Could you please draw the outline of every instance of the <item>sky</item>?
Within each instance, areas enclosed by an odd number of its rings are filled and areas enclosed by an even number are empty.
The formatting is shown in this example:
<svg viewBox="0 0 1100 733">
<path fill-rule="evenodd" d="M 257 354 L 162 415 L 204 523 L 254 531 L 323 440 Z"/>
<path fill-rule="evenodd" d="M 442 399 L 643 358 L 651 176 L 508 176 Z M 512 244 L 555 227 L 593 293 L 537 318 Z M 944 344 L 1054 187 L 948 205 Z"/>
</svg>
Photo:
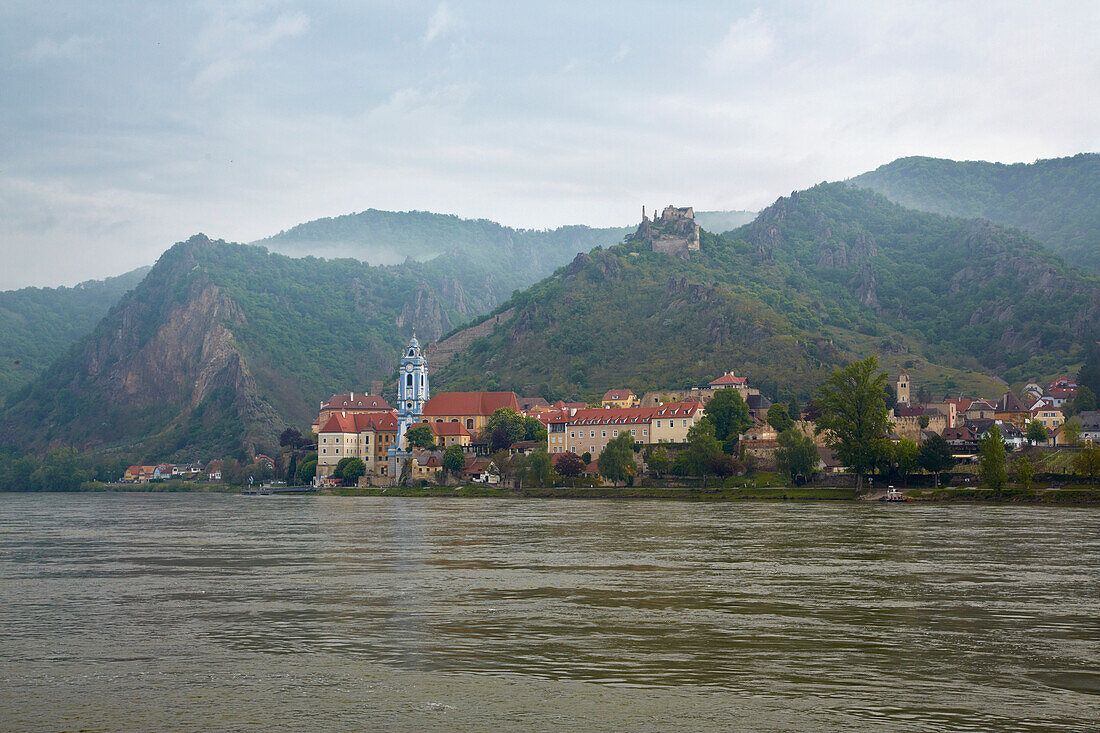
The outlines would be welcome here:
<svg viewBox="0 0 1100 733">
<path fill-rule="evenodd" d="M 69 285 L 151 264 L 167 247 L 198 232 L 232 241 L 253 241 L 308 220 L 374 208 L 449 213 L 532 229 L 577 224 L 625 226 L 639 221 L 641 206 L 692 205 L 698 210 L 763 208 L 779 197 L 826 180 L 842 180 L 909 154 L 1018 163 L 1100 150 L 1100 2 L 657 3 L 653 2 L 264 2 L 53 2 L 6 0 L 0 11 L 0 288 Z"/>
</svg>

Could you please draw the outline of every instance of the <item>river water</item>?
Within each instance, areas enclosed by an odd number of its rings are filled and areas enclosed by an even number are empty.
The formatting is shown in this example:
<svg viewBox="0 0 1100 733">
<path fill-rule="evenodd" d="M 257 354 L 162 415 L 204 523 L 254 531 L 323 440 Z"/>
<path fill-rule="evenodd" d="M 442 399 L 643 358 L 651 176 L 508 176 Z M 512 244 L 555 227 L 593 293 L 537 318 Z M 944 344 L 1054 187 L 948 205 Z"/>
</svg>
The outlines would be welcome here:
<svg viewBox="0 0 1100 733">
<path fill-rule="evenodd" d="M 475 500 L 139 494 L 0 494 L 0 730 L 492 730 L 505 729 L 838 731 L 1096 731 L 1100 723 L 1100 509 L 840 503 Z"/>
</svg>

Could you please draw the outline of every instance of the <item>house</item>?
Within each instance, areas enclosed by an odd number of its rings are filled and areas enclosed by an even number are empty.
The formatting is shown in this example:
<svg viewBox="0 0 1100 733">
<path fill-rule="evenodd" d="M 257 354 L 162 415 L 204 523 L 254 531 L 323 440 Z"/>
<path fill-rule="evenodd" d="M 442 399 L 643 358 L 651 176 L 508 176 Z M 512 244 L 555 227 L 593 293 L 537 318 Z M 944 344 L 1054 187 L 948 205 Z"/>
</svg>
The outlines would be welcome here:
<svg viewBox="0 0 1100 733">
<path fill-rule="evenodd" d="M 971 422 L 979 420 L 991 420 L 995 419 L 996 407 L 994 403 L 988 400 L 982 399 L 971 400 L 964 413 L 966 422 Z"/>
<path fill-rule="evenodd" d="M 1026 384 L 1023 390 L 1026 397 L 1032 402 L 1043 396 L 1043 388 L 1037 383 L 1033 381 Z"/>
<path fill-rule="evenodd" d="M 825 473 L 844 473 L 848 472 L 848 468 L 836 457 L 835 451 L 827 447 L 819 446 L 817 448 L 819 459 L 816 470 Z"/>
<path fill-rule="evenodd" d="M 453 392 L 436 394 L 425 402 L 421 411 L 421 422 L 430 423 L 454 422 L 462 425 L 473 435 L 480 434 L 484 429 L 488 419 L 497 409 L 510 408 L 519 411 L 518 401 L 514 392 Z"/>
<path fill-rule="evenodd" d="M 254 458 L 254 462 L 265 465 L 270 469 L 274 471 L 275 465 L 274 459 L 264 454 L 256 454 Z"/>
<path fill-rule="evenodd" d="M 926 403 L 922 405 L 926 414 L 937 412 L 944 416 L 945 424 L 945 428 L 952 428 L 957 426 L 959 422 L 958 418 L 957 405 L 955 401 L 946 401 L 935 403 Z"/>
<path fill-rule="evenodd" d="M 771 425 L 765 422 L 750 429 L 740 436 L 739 444 L 746 455 L 750 455 L 756 458 L 766 460 L 773 460 L 778 446 L 778 433 Z"/>
<path fill-rule="evenodd" d="M 1100 445 L 1100 410 L 1085 411 L 1078 414 L 1077 417 L 1081 424 L 1081 441 L 1087 445 Z"/>
<path fill-rule="evenodd" d="M 761 394 L 757 393 L 751 394 L 744 398 L 748 406 L 750 415 L 757 420 L 764 421 L 767 419 L 767 413 L 772 404 L 768 398 Z"/>
<path fill-rule="evenodd" d="M 601 407 L 606 408 L 632 408 L 637 407 L 641 404 L 638 398 L 630 389 L 611 389 L 604 394 L 601 400 Z"/>
<path fill-rule="evenodd" d="M 166 480 L 172 478 L 172 466 L 169 464 L 158 464 L 154 469 L 152 479 L 157 480 Z"/>
<path fill-rule="evenodd" d="M 958 458 L 973 458 L 977 453 L 977 437 L 969 424 L 945 429 L 941 435 L 951 448 L 952 455 Z"/>
<path fill-rule="evenodd" d="M 708 386 L 712 389 L 722 389 L 732 387 L 748 387 L 747 378 L 735 376 L 732 372 L 727 371 L 721 376 L 709 382 Z"/>
<path fill-rule="evenodd" d="M 1041 423 L 1050 432 L 1060 425 L 1065 421 L 1063 413 L 1057 406 L 1054 399 L 1049 396 L 1045 396 L 1037 401 L 1030 409 L 1031 419 Z"/>
<path fill-rule="evenodd" d="M 124 483 L 136 483 L 134 484 L 147 483 L 154 475 L 156 466 L 149 466 L 135 465 L 127 468 L 121 480 Z"/>
<path fill-rule="evenodd" d="M 398 424 L 395 412 L 371 412 L 349 413 L 340 412 L 332 415 L 318 433 L 318 459 L 317 474 L 320 479 L 330 476 L 342 458 L 351 457 L 363 460 L 368 476 L 382 476 L 388 474 L 388 450 L 397 440 Z"/>
<path fill-rule="evenodd" d="M 540 441 L 531 440 L 529 441 L 520 441 L 512 444 L 509 448 L 509 453 L 513 455 L 520 455 L 527 456 L 532 454 L 541 445 Z"/>
<path fill-rule="evenodd" d="M 685 443 L 687 439 L 687 432 L 704 416 L 703 405 L 696 401 L 678 401 L 664 404 L 655 409 L 651 417 L 650 436 L 650 442 L 657 443 L 665 442 L 672 443 Z"/>
<path fill-rule="evenodd" d="M 442 451 L 421 452 L 417 451 L 413 455 L 410 463 L 409 480 L 435 482 L 442 468 Z"/>
<path fill-rule="evenodd" d="M 220 460 L 212 460 L 207 464 L 203 470 L 206 474 L 209 481 L 222 481 L 224 462 Z"/>
<path fill-rule="evenodd" d="M 455 444 L 461 447 L 469 446 L 473 435 L 466 429 L 464 425 L 458 422 L 433 422 L 428 424 L 437 443 L 445 448 Z"/>
<path fill-rule="evenodd" d="M 319 414 L 311 426 L 312 430 L 315 436 L 332 415 L 338 412 L 353 414 L 376 412 L 389 412 L 393 409 L 382 396 L 350 392 L 346 394 L 334 395 L 327 400 L 320 403 Z"/>
<path fill-rule="evenodd" d="M 526 413 L 535 413 L 551 409 L 548 401 L 541 397 L 524 397 L 518 399 L 519 411 Z"/>
<path fill-rule="evenodd" d="M 1003 397 L 997 402 L 994 419 L 1002 422 L 1011 423 L 1023 431 L 1031 418 L 1030 411 L 1016 395 L 1010 391 L 1006 391 Z"/>
</svg>

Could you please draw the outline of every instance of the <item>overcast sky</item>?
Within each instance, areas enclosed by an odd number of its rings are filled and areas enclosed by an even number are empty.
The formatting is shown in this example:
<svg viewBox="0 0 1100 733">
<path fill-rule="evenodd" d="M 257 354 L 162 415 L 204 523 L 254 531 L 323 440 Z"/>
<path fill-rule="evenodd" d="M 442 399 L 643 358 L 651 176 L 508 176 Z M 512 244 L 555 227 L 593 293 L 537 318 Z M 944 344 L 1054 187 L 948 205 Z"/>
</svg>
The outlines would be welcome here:
<svg viewBox="0 0 1100 733">
<path fill-rule="evenodd" d="M 0 287 L 70 284 L 151 264 L 166 247 L 197 232 L 247 242 L 311 219 L 373 208 L 427 210 L 495 220 L 512 226 L 625 225 L 638 221 L 641 205 L 693 205 L 698 209 L 758 209 L 795 189 L 852 176 L 907 154 L 1017 162 L 1100 150 L 1100 2 L 824 3 L 467 2 L 53 2 L 5 0 L 0 11 Z"/>
</svg>

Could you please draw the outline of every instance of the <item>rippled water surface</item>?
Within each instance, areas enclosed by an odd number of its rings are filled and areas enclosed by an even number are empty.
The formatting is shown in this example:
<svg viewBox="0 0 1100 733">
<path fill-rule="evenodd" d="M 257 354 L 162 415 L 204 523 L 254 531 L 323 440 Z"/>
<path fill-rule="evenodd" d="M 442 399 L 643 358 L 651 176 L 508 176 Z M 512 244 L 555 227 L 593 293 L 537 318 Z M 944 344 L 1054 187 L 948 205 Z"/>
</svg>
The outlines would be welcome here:
<svg viewBox="0 0 1100 733">
<path fill-rule="evenodd" d="M 1098 730 L 1100 717 L 1100 510 L 1093 508 L 766 503 L 450 500 L 128 494 L 0 495 L 0 724 L 3 730 L 193 730 L 526 729 L 667 730 L 671 729 L 968 731 Z"/>
</svg>

